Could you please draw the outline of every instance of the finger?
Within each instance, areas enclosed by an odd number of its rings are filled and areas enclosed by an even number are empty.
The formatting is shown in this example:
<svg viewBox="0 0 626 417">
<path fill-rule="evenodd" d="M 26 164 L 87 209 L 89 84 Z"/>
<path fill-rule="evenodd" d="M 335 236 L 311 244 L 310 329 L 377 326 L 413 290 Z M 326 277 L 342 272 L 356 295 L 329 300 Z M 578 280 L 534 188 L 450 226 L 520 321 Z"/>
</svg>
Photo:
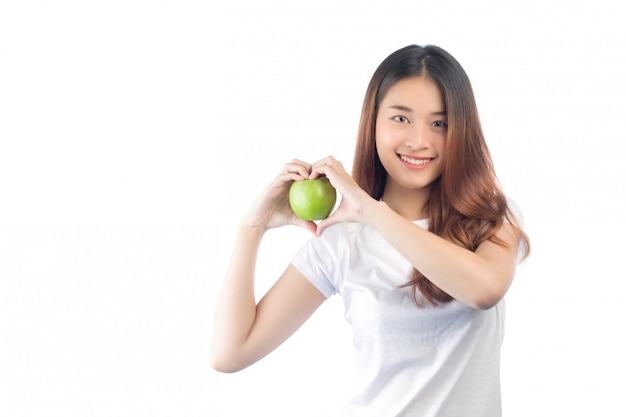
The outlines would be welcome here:
<svg viewBox="0 0 626 417">
<path fill-rule="evenodd" d="M 341 162 L 337 160 L 332 156 L 329 156 L 313 164 L 311 171 L 311 175 L 309 175 L 309 179 L 316 178 L 320 176 L 327 176 L 332 181 L 332 176 L 340 173 L 345 171 Z"/>
<path fill-rule="evenodd" d="M 294 219 L 292 220 L 292 224 L 298 226 L 302 227 L 306 229 L 315 235 L 317 235 L 317 227 L 318 227 L 316 223 L 312 221 L 306 221 L 294 216 Z"/>
<path fill-rule="evenodd" d="M 284 165 L 282 171 L 281 169 L 281 174 L 285 174 L 291 172 L 295 172 L 299 174 L 304 178 L 308 177 L 311 171 L 312 165 L 302 161 L 295 159 L 294 158 L 291 162 Z"/>
<path fill-rule="evenodd" d="M 332 180 L 332 177 L 335 171 L 332 165 L 326 164 L 321 164 L 319 165 L 314 165 L 312 168 L 310 175 L 309 174 L 308 179 L 313 179 L 318 178 L 323 176 L 327 177 Z"/>
<path fill-rule="evenodd" d="M 308 174 L 303 176 L 303 175 L 297 172 L 286 172 L 288 173 L 280 174 L 277 178 L 277 180 L 281 182 L 281 183 L 293 181 L 298 181 L 303 180 L 308 178 Z"/>
<path fill-rule="evenodd" d="M 331 226 L 341 222 L 341 221 L 338 216 L 334 215 L 334 214 L 319 222 L 316 226 L 316 228 L 315 233 L 318 237 L 322 235 L 325 230 Z"/>
</svg>

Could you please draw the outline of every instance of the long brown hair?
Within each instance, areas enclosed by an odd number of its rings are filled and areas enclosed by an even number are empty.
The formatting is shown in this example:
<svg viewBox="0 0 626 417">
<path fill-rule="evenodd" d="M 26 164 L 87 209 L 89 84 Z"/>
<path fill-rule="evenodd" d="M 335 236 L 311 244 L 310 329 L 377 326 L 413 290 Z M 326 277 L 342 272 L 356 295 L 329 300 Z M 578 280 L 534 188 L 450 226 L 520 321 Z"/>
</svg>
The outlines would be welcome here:
<svg viewBox="0 0 626 417">
<path fill-rule="evenodd" d="M 442 175 L 434 182 L 428 206 L 429 230 L 447 240 L 473 251 L 483 242 L 487 240 L 506 247 L 506 243 L 494 236 L 506 220 L 512 224 L 523 246 L 523 257 L 527 256 L 530 249 L 528 238 L 509 209 L 506 198 L 499 186 L 490 154 L 485 141 L 470 80 L 456 59 L 439 47 L 410 45 L 393 53 L 384 60 L 376 70 L 367 88 L 362 110 L 353 165 L 353 176 L 358 185 L 376 199 L 381 199 L 384 190 L 387 174 L 378 156 L 375 141 L 376 119 L 379 105 L 392 85 L 404 78 L 415 76 L 426 76 L 437 84 L 442 94 L 448 119 L 445 160 Z M 435 285 L 416 268 L 411 280 L 403 286 L 413 288 L 415 303 L 422 305 L 418 292 L 428 304 L 435 305 L 448 302 L 454 299 Z"/>
</svg>

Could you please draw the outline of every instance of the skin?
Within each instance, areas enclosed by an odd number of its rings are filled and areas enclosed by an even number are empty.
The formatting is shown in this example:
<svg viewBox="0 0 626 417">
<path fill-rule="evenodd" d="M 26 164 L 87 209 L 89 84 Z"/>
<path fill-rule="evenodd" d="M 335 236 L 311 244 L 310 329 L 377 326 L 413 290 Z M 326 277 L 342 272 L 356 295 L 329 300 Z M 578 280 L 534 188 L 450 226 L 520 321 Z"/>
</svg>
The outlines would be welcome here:
<svg viewBox="0 0 626 417">
<path fill-rule="evenodd" d="M 339 161 L 330 156 L 312 164 L 295 160 L 285 165 L 277 177 L 260 195 L 240 223 L 233 253 L 218 301 L 211 350 L 211 362 L 214 369 L 224 372 L 234 372 L 245 368 L 268 354 L 294 333 L 326 299 L 294 266 L 289 265 L 275 284 L 256 305 L 254 290 L 254 274 L 257 253 L 264 234 L 267 230 L 287 225 L 301 226 L 320 236 L 326 228 L 341 222 L 362 222 L 376 229 L 408 260 L 435 284 L 459 301 L 478 309 L 490 308 L 499 302 L 509 288 L 515 272 L 517 240 L 509 224 L 505 224 L 496 235 L 509 245 L 507 249 L 488 241 L 481 244 L 474 253 L 443 239 L 414 224 L 412 220 L 423 218 L 433 181 L 441 175 L 445 151 L 447 123 L 441 94 L 436 84 L 424 77 L 412 77 L 399 81 L 391 87 L 381 103 L 377 117 L 376 144 L 380 159 L 389 174 L 381 201 L 374 200 L 358 186 Z M 324 174 L 342 196 L 341 204 L 331 216 L 317 224 L 297 218 L 288 207 L 288 191 L 292 181 L 316 178 Z M 400 156 L 428 160 L 427 164 L 415 166 L 402 161 Z"/>
<path fill-rule="evenodd" d="M 431 184 L 442 174 L 447 132 L 447 119 L 442 98 L 438 88 L 431 80 L 423 77 L 412 77 L 398 81 L 392 86 L 380 105 L 376 121 L 376 145 L 379 157 L 388 174 L 382 199 L 395 211 L 408 219 L 418 220 L 425 217 L 424 208 L 431 191 Z M 400 156 L 424 163 L 416 165 L 401 161 Z"/>
</svg>

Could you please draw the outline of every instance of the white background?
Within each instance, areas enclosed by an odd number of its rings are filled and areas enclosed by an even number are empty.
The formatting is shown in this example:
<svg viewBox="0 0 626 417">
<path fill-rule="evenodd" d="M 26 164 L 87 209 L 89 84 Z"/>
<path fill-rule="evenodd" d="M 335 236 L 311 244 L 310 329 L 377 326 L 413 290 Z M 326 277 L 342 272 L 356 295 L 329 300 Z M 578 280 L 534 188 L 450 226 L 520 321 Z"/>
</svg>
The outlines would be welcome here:
<svg viewBox="0 0 626 417">
<path fill-rule="evenodd" d="M 261 362 L 240 373 L 225 376 L 211 370 L 208 359 L 213 310 L 239 218 L 248 205 L 288 160 L 295 157 L 313 162 L 331 153 L 350 169 L 361 103 L 370 74 L 389 53 L 410 43 L 442 45 L 460 61 L 472 79 L 483 124 L 503 188 L 523 208 L 534 254 L 522 265 L 507 297 L 508 313 L 502 365 L 504 416 L 624 416 L 623 376 L 626 371 L 623 316 L 625 168 L 623 163 L 626 32 L 622 29 L 626 8 L 621 1 L 439 2 L 291 1 L 239 2 L 108 0 L 0 1 L 0 416 L 237 416 L 258 411 L 260 415 L 318 416 L 349 392 L 352 368 L 351 336 L 338 299 L 331 299 L 293 338 Z M 266 290 L 309 234 L 286 228 L 269 233 L 261 250 L 258 277 L 259 294 Z"/>
</svg>

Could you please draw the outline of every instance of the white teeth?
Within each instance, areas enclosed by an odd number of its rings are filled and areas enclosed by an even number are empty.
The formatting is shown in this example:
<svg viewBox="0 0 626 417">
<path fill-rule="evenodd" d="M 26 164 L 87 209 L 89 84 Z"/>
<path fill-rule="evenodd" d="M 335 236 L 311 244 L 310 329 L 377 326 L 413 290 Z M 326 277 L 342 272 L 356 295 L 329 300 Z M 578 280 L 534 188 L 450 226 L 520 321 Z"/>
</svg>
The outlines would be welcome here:
<svg viewBox="0 0 626 417">
<path fill-rule="evenodd" d="M 413 165 L 424 165 L 431 161 L 431 159 L 415 159 L 400 155 L 400 159 L 404 161 Z"/>
</svg>

